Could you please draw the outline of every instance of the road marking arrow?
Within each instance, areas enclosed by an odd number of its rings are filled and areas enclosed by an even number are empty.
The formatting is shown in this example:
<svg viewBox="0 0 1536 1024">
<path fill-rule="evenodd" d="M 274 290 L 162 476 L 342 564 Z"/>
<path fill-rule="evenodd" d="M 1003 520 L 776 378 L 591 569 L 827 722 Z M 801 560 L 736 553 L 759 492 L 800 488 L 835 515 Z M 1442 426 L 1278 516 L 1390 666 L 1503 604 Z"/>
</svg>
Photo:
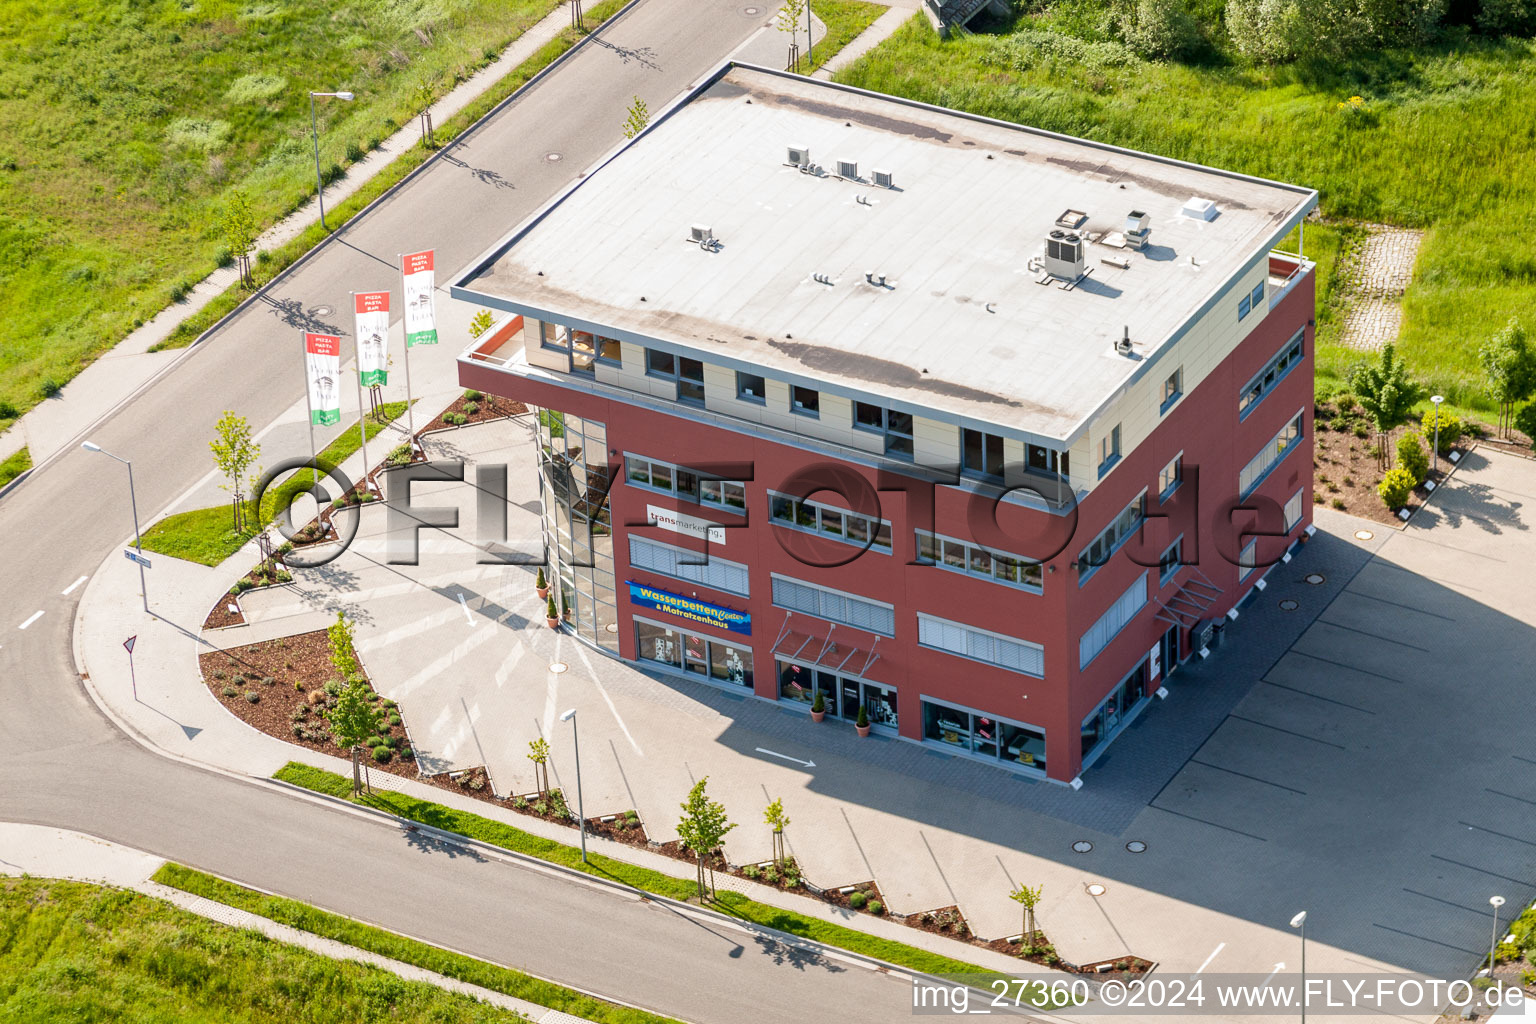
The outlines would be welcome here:
<svg viewBox="0 0 1536 1024">
<path fill-rule="evenodd" d="M 815 762 L 811 760 L 803 760 L 763 748 L 759 747 L 754 749 L 760 753 L 779 758 L 798 764 L 808 768 L 815 767 Z"/>
<path fill-rule="evenodd" d="M 1279 962 L 1274 965 L 1274 968 L 1261 984 L 1261 987 L 1266 986 L 1269 982 L 1276 974 L 1285 969 L 1285 965 L 1283 962 Z"/>
</svg>

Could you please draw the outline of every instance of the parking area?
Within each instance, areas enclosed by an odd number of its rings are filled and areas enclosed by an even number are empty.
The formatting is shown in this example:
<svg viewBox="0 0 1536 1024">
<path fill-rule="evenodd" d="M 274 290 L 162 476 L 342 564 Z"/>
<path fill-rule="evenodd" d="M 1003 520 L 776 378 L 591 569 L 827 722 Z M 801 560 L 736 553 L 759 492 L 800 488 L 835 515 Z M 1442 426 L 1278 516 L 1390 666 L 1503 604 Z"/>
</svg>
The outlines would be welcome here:
<svg viewBox="0 0 1536 1024">
<path fill-rule="evenodd" d="M 416 748 L 436 768 L 487 764 L 501 793 L 533 789 L 527 742 L 548 737 L 557 784 L 575 791 L 573 743 L 558 713 L 576 708 L 587 813 L 638 809 L 653 839 L 674 839 L 679 801 L 702 775 L 737 823 L 726 850 L 737 863 L 767 858 L 770 840 L 760 810 L 777 796 L 790 814 L 789 845 L 812 881 L 825 885 L 877 880 L 892 911 L 907 913 L 957 904 L 982 936 L 1017 933 L 1018 909 L 1006 894 L 1017 883 L 1045 886 L 1039 920 L 1067 959 L 1085 963 L 1134 952 L 1173 970 L 1267 973 L 1297 958 L 1291 915 L 1308 909 L 1308 969 L 1351 971 L 1367 966 L 1463 974 L 1487 947 L 1490 894 L 1528 903 L 1536 868 L 1536 723 L 1529 710 L 1536 651 L 1536 595 L 1527 584 L 1536 555 L 1526 504 L 1536 500 L 1536 462 L 1474 451 L 1431 503 L 1401 532 L 1318 509 L 1319 532 L 1242 613 L 1210 660 L 1184 667 L 1072 792 L 891 738 L 858 739 L 846 724 L 813 724 L 803 712 L 689 680 L 642 673 L 548 630 L 531 580 L 540 545 L 528 422 L 515 420 L 438 435 L 439 450 L 510 465 L 512 564 L 476 564 L 473 488 L 463 483 L 418 486 L 416 502 L 458 506 L 461 526 L 452 535 L 423 530 L 419 565 L 387 565 L 384 508 L 365 509 L 358 542 L 332 566 L 302 574 L 298 586 L 247 598 L 252 633 L 276 635 L 320 627 L 337 606 L 359 618 L 359 649 L 380 690 L 402 703 Z"/>
</svg>

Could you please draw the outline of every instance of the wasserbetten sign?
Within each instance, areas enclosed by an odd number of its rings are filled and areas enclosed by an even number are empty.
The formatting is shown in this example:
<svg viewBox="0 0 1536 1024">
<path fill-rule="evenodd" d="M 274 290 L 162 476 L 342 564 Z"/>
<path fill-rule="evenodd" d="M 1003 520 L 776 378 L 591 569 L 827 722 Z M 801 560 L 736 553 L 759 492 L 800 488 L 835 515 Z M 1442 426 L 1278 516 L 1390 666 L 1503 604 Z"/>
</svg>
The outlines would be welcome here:
<svg viewBox="0 0 1536 1024">
<path fill-rule="evenodd" d="M 751 635 L 750 613 L 739 611 L 639 584 L 633 581 L 627 581 L 630 602 L 634 607 L 658 609 L 688 619 L 738 633 Z"/>
</svg>

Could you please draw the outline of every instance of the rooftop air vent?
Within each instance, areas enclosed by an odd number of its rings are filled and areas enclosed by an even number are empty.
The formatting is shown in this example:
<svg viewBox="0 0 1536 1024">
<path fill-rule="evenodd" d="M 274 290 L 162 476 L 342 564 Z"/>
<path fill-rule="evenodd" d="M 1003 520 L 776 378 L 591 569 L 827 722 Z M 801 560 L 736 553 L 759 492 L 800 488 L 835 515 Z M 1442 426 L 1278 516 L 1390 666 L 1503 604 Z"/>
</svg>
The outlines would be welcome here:
<svg viewBox="0 0 1536 1024">
<path fill-rule="evenodd" d="M 859 180 L 858 167 L 857 161 L 841 159 L 836 161 L 837 175 L 842 178 L 852 180 Z"/>
<path fill-rule="evenodd" d="M 1144 248 L 1150 236 L 1150 217 L 1145 211 L 1133 210 L 1127 216 L 1123 232 L 1127 247 L 1139 250 Z"/>
<path fill-rule="evenodd" d="M 1132 342 L 1129 336 L 1128 324 L 1124 329 L 1123 337 L 1117 341 L 1115 348 L 1118 353 L 1124 355 L 1130 355 L 1133 350 Z"/>
<path fill-rule="evenodd" d="M 1051 276 L 1074 282 L 1082 276 L 1085 270 L 1085 256 L 1083 240 L 1077 234 L 1053 228 L 1046 240 L 1044 268 Z"/>
<path fill-rule="evenodd" d="M 790 146 L 787 150 L 787 164 L 795 166 L 809 166 L 811 161 L 809 148 L 804 146 Z"/>
<path fill-rule="evenodd" d="M 1198 197 L 1190 197 L 1183 206 L 1181 212 L 1186 217 L 1207 222 L 1215 219 L 1219 213 L 1214 200 Z"/>
<path fill-rule="evenodd" d="M 1087 214 L 1083 211 L 1069 208 L 1063 211 L 1056 220 L 1056 226 L 1070 230 L 1074 230 L 1080 227 L 1087 219 Z"/>
<path fill-rule="evenodd" d="M 894 187 L 892 174 L 889 170 L 875 169 L 871 173 L 873 182 L 875 186 L 889 189 Z"/>
</svg>

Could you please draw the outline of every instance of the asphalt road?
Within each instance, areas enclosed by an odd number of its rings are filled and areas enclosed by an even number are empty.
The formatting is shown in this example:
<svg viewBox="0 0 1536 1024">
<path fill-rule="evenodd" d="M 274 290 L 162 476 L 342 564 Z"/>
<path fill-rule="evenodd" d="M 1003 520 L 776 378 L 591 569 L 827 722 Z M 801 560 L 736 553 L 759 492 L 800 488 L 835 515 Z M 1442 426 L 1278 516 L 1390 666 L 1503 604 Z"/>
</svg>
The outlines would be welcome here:
<svg viewBox="0 0 1536 1024">
<path fill-rule="evenodd" d="M 889 1020 L 908 1011 L 910 989 L 896 978 L 820 960 L 661 908 L 492 859 L 478 859 L 407 836 L 390 825 L 157 756 L 118 732 L 93 706 L 74 671 L 69 635 L 78 596 L 60 592 L 79 576 L 91 573 L 123 538 L 127 521 L 121 466 L 77 450 L 42 468 L 0 505 L 0 819 L 75 828 L 605 995 L 702 1023 L 748 1020 Z M 304 311 L 327 305 L 343 312 L 357 282 L 392 274 L 401 248 L 435 246 L 443 280 L 620 140 L 619 121 L 635 93 L 656 109 L 731 53 L 760 24 L 732 0 L 645 0 L 517 101 L 503 109 L 382 205 L 334 236 L 317 254 L 211 336 L 93 432 L 97 443 L 134 460 L 139 507 L 146 513 L 166 506 L 206 473 L 208 428 L 227 407 L 239 409 L 259 430 L 301 397 L 293 362 L 295 328 L 309 322 Z M 22 631 L 18 626 L 39 609 L 44 615 Z"/>
</svg>

